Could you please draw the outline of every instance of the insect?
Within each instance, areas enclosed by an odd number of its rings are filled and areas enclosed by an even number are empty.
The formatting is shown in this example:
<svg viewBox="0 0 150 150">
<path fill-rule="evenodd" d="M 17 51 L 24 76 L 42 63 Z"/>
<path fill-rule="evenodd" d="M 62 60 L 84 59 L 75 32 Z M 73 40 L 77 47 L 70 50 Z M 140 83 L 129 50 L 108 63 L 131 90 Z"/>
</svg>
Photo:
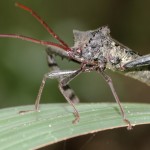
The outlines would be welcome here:
<svg viewBox="0 0 150 150">
<path fill-rule="evenodd" d="M 76 123 L 79 121 L 80 117 L 79 113 L 74 104 L 79 102 L 79 98 L 75 94 L 73 90 L 68 85 L 70 81 L 83 72 L 87 72 L 96 71 L 101 74 L 104 79 L 108 84 L 117 103 L 118 103 L 123 120 L 128 124 L 128 129 L 132 129 L 132 126 L 130 122 L 127 118 L 124 110 L 122 106 L 115 90 L 111 79 L 105 72 L 106 69 L 110 69 L 110 70 L 119 72 L 127 76 L 129 76 L 147 84 L 150 87 L 150 54 L 144 56 L 140 56 L 129 48 L 123 45 L 111 37 L 109 28 L 106 26 L 101 27 L 95 30 L 83 31 L 73 30 L 74 38 L 74 46 L 70 47 L 41 19 L 33 10 L 19 3 L 15 5 L 26 11 L 31 13 L 32 16 L 37 19 L 48 32 L 50 34 L 60 43 L 54 43 L 49 41 L 45 41 L 39 40 L 21 35 L 11 34 L 0 34 L 0 38 L 15 38 L 43 45 L 47 47 L 46 51 L 48 58 L 48 63 L 49 67 L 51 67 L 53 71 L 46 73 L 43 78 L 35 104 L 35 111 L 39 111 L 39 105 L 42 93 L 45 83 L 48 78 L 55 79 L 59 80 L 59 88 L 61 92 L 73 109 L 75 118 L 72 123 Z M 60 70 L 60 69 L 55 60 L 55 55 L 62 57 L 80 64 L 80 68 L 76 70 Z"/>
</svg>

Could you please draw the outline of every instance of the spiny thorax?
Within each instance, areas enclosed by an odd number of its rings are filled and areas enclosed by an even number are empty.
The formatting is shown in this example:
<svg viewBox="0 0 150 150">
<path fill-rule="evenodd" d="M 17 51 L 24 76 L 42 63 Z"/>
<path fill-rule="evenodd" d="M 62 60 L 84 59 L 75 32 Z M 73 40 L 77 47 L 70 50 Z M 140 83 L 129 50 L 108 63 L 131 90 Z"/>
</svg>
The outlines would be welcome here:
<svg viewBox="0 0 150 150">
<path fill-rule="evenodd" d="M 72 49 L 73 49 L 75 55 L 81 58 L 82 58 L 87 61 L 102 61 L 102 57 L 104 57 L 105 49 L 107 48 L 105 48 L 108 42 L 107 38 L 110 31 L 109 31 L 108 27 L 102 27 L 95 30 L 85 31 L 80 31 L 74 30 L 74 45 Z"/>
<path fill-rule="evenodd" d="M 107 68 L 113 70 L 118 70 L 126 63 L 138 57 L 138 55 L 133 51 L 112 38 L 111 39 L 109 27 L 105 26 L 103 27 L 101 27 L 95 30 L 85 31 L 79 31 L 75 30 L 73 31 L 74 35 L 74 45 L 72 48 L 75 56 L 84 59 L 82 60 L 97 62 L 100 64 L 101 64 Z"/>
</svg>

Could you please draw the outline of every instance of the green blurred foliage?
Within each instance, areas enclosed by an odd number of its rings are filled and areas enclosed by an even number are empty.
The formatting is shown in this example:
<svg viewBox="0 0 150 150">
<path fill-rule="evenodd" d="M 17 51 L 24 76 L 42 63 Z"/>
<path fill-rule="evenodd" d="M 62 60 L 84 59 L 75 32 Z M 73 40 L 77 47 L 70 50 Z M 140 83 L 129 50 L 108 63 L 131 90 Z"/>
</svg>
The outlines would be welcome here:
<svg viewBox="0 0 150 150">
<path fill-rule="evenodd" d="M 59 36 L 71 46 L 73 45 L 73 36 L 72 31 L 73 29 L 84 30 L 88 30 L 97 28 L 100 26 L 107 25 L 110 27 L 112 36 L 123 44 L 128 46 L 141 54 L 146 54 L 150 53 L 150 1 L 144 0 L 143 1 L 139 0 L 93 0 L 91 1 L 85 0 L 19 0 L 17 1 L 31 8 L 37 12 L 50 26 Z M 45 47 L 28 42 L 15 39 L 1 39 L 0 40 L 0 108 L 18 105 L 33 104 L 35 100 L 43 75 L 49 71 L 46 59 Z M 55 41 L 30 14 L 14 6 L 15 0 L 8 0 L 6 1 L 2 0 L 0 3 L 0 33 L 13 33 L 20 34 L 44 40 Z M 81 75 L 71 82 L 70 84 L 80 98 L 82 102 L 86 102 L 107 101 L 114 102 L 114 99 L 110 91 L 104 80 L 96 73 L 86 73 Z M 112 78 L 116 89 L 121 101 L 130 102 L 149 102 L 150 95 L 149 91 L 149 87 L 137 81 L 109 71 L 107 72 Z M 57 88 L 57 81 L 53 80 L 48 80 L 45 87 L 42 97 L 42 103 L 55 102 L 65 102 L 65 100 Z M 57 57 L 58 62 L 63 69 L 74 69 L 80 66 L 65 60 L 63 61 Z M 123 132 L 117 132 L 120 134 Z"/>
<path fill-rule="evenodd" d="M 150 10 L 150 2 L 137 0 L 128 1 L 112 0 L 93 0 L 95 1 L 78 0 L 74 1 L 70 0 L 25 0 L 27 1 L 19 0 L 19 2 L 35 10 L 54 30 L 59 36 L 71 46 L 73 45 L 73 36 L 72 31 L 73 29 L 84 30 L 88 30 L 97 28 L 103 25 L 108 25 L 111 30 L 111 35 L 119 41 L 142 54 L 145 54 L 149 53 L 150 25 L 150 16 L 149 18 Z M 0 42 L 0 107 L 5 107 L 17 105 L 30 104 L 34 103 L 43 75 L 48 71 L 47 63 L 46 60 L 45 47 L 28 42 L 15 39 L 2 39 L 1 37 Z M 14 6 L 15 1 L 10 0 L 4 1 L 4 0 L 0 2 L 0 33 L 13 33 L 20 34 L 44 40 L 55 41 L 29 13 Z M 115 101 L 108 87 L 101 77 L 96 73 L 86 74 L 81 75 L 71 82 L 72 87 L 80 98 L 82 102 L 107 101 Z M 122 76 L 115 73 L 108 72 L 113 79 L 117 91 L 121 101 L 139 101 L 148 100 L 149 96 L 149 87 L 137 81 Z M 42 98 L 42 103 L 53 102 L 64 102 L 65 100 L 58 90 L 57 85 L 57 81 L 49 80 L 46 84 Z M 79 66 L 57 58 L 61 68 L 72 69 L 78 68 Z"/>
</svg>

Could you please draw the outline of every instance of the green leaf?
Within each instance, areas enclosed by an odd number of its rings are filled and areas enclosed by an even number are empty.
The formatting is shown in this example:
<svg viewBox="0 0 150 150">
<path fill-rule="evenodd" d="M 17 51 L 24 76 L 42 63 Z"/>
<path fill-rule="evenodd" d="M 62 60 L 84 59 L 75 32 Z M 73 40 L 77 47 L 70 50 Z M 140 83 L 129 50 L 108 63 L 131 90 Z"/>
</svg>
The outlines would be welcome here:
<svg viewBox="0 0 150 150">
<path fill-rule="evenodd" d="M 94 103 L 78 104 L 76 107 L 80 114 L 80 120 L 78 124 L 72 124 L 74 117 L 71 106 L 67 104 L 57 103 L 59 104 L 43 104 L 40 108 L 40 112 L 31 112 L 23 114 L 18 114 L 19 111 L 24 110 L 29 110 L 34 108 L 34 106 L 22 106 L 3 109 L 0 110 L 0 150 L 8 149 L 15 150 L 19 149 L 23 150 L 32 149 L 38 148 L 46 145 L 51 144 L 74 137 L 95 132 L 116 128 L 123 127 L 127 126 L 123 120 L 120 114 L 117 104 L 107 103 Z M 127 117 L 131 122 L 133 126 L 141 124 L 150 124 L 150 104 L 130 104 L 124 103 L 123 106 L 125 110 Z"/>
</svg>

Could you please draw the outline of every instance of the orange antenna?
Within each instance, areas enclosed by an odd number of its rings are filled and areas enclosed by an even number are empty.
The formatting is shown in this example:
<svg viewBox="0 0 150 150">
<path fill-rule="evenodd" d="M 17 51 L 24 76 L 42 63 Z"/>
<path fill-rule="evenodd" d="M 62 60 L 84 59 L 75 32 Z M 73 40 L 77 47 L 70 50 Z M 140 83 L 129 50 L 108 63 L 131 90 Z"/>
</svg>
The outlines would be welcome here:
<svg viewBox="0 0 150 150">
<path fill-rule="evenodd" d="M 38 14 L 31 9 L 19 3 L 15 3 L 16 6 L 19 7 L 24 10 L 30 12 L 33 17 L 37 19 L 48 32 L 50 34 L 62 44 L 66 49 L 70 50 L 69 46 L 54 32 L 42 18 L 38 16 Z"/>
<path fill-rule="evenodd" d="M 39 44 L 46 46 L 54 46 L 58 47 L 67 51 L 69 49 L 67 48 L 62 45 L 48 41 L 46 41 L 40 40 L 25 36 L 21 35 L 13 34 L 0 34 L 0 37 L 7 38 L 15 38 L 23 40 L 28 41 Z"/>
</svg>

